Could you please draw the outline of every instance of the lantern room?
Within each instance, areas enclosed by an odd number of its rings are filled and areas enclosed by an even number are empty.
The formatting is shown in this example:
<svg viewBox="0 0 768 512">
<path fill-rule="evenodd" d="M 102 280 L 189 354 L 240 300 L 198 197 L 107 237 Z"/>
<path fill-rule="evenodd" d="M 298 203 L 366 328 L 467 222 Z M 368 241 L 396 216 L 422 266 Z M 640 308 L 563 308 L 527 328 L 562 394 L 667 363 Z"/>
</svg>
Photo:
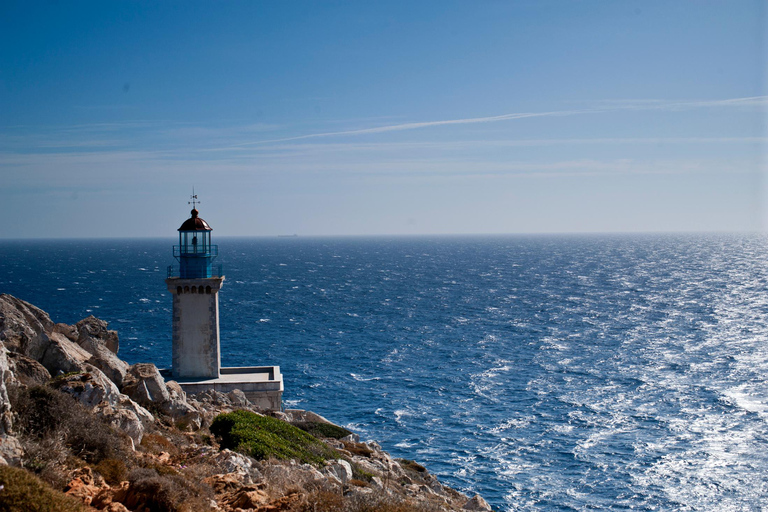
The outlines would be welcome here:
<svg viewBox="0 0 768 512">
<path fill-rule="evenodd" d="M 197 209 L 192 209 L 190 218 L 185 221 L 178 230 L 179 234 L 179 244 L 173 247 L 173 255 L 179 262 L 179 277 L 183 279 L 207 278 L 214 277 L 212 261 L 218 256 L 218 246 L 211 244 L 211 228 L 206 221 L 199 217 Z"/>
</svg>

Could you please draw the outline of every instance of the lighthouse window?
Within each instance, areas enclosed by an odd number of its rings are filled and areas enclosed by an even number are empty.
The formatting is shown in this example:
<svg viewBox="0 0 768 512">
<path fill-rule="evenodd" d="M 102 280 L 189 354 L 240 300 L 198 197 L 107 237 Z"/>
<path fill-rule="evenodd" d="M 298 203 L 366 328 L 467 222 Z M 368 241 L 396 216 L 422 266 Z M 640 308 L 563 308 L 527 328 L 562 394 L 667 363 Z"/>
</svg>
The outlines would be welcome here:
<svg viewBox="0 0 768 512">
<path fill-rule="evenodd" d="M 190 291 L 189 286 L 185 286 L 184 288 L 184 292 L 187 293 L 191 292 Z"/>
<path fill-rule="evenodd" d="M 211 293 L 211 288 L 210 286 L 206 286 L 205 292 L 210 295 Z"/>
<path fill-rule="evenodd" d="M 182 294 L 183 290 L 181 286 L 178 286 L 177 289 L 177 294 Z"/>
</svg>

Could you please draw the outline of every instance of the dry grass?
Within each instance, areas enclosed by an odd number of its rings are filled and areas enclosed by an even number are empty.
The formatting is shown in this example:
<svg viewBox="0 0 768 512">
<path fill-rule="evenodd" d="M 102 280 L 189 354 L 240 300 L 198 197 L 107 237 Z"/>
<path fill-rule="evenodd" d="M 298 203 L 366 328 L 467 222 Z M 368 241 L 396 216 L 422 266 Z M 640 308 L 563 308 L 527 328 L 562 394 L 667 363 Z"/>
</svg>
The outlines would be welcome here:
<svg viewBox="0 0 768 512">
<path fill-rule="evenodd" d="M 373 450 L 372 450 L 364 443 L 359 443 L 347 441 L 343 441 L 344 448 L 352 454 L 369 458 L 373 454 Z"/>
<path fill-rule="evenodd" d="M 124 503 L 130 510 L 142 506 L 154 512 L 172 512 L 203 511 L 210 510 L 209 504 L 214 495 L 212 489 L 205 485 L 199 485 L 179 475 L 161 475 L 155 470 L 143 468 L 136 468 L 127 476 L 130 484 L 127 496 Z"/>
<path fill-rule="evenodd" d="M 125 463 L 119 459 L 108 458 L 101 461 L 92 468 L 101 475 L 108 484 L 113 485 L 117 485 L 128 477 L 128 469 Z"/>
<path fill-rule="evenodd" d="M 8 390 L 12 408 L 16 414 L 15 429 L 25 451 L 23 462 L 25 468 L 35 473 L 55 488 L 62 488 L 66 483 L 66 473 L 68 468 L 81 466 L 87 463 L 97 464 L 106 459 L 119 460 L 125 465 L 132 464 L 133 454 L 126 435 L 118 432 L 94 415 L 71 396 L 49 387 L 40 386 L 28 388 L 14 387 Z"/>
<path fill-rule="evenodd" d="M 86 512 L 87 510 L 79 501 L 53 489 L 34 475 L 25 470 L 6 466 L 0 466 L 0 483 L 2 490 L 0 496 L 0 512 Z"/>
<path fill-rule="evenodd" d="M 162 434 L 156 433 L 150 433 L 144 435 L 140 444 L 141 448 L 148 453 L 158 455 L 163 452 L 166 452 L 172 455 L 176 455 L 178 453 L 179 449 L 178 445 L 174 443 Z"/>
</svg>

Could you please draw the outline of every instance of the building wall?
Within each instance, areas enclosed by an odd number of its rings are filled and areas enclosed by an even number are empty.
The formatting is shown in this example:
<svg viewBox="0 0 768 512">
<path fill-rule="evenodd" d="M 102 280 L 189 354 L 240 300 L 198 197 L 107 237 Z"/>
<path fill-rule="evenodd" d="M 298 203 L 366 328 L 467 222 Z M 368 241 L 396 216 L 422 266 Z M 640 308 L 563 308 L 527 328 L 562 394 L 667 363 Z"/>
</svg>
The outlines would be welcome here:
<svg viewBox="0 0 768 512">
<path fill-rule="evenodd" d="M 173 295 L 173 340 L 172 361 L 174 378 L 215 378 L 219 377 L 220 358 L 218 292 L 223 282 L 223 278 L 189 279 L 171 278 L 166 281 L 169 290 Z"/>
</svg>

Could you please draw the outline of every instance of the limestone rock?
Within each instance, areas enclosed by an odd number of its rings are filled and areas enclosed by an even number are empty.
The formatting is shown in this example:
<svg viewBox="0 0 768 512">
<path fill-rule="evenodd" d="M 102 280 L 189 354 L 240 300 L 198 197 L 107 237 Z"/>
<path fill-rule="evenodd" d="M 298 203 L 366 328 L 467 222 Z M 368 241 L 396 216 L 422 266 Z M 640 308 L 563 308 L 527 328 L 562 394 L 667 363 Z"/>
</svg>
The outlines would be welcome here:
<svg viewBox="0 0 768 512">
<path fill-rule="evenodd" d="M 364 471 L 371 474 L 387 474 L 387 466 L 380 461 L 367 459 L 369 458 L 355 456 L 353 458 L 353 462 Z"/>
<path fill-rule="evenodd" d="M 325 471 L 326 474 L 331 474 L 340 480 L 343 485 L 346 485 L 349 480 L 351 480 L 353 475 L 351 465 L 347 461 L 338 459 L 331 462 L 326 466 Z"/>
<path fill-rule="evenodd" d="M 53 327 L 53 323 L 47 313 L 24 301 L 7 294 L 0 294 L 0 339 L 10 351 L 21 353 L 36 360 L 40 359 L 48 342 L 48 331 Z"/>
<path fill-rule="evenodd" d="M 304 464 L 300 466 L 304 473 L 307 477 L 309 481 L 316 482 L 322 481 L 326 478 L 322 473 L 313 466 L 309 464 Z"/>
<path fill-rule="evenodd" d="M 104 347 L 117 356 L 119 346 L 119 339 L 116 331 L 107 329 L 108 323 L 97 318 L 92 315 L 76 323 L 78 335 L 78 344 L 90 351 L 87 346 L 94 345 L 99 345 Z"/>
<path fill-rule="evenodd" d="M 296 422 L 317 422 L 321 423 L 334 424 L 322 416 L 313 412 L 309 411 L 302 410 L 296 409 L 287 409 L 283 412 L 291 419 L 289 421 L 293 423 Z"/>
<path fill-rule="evenodd" d="M 114 428 L 127 434 L 131 439 L 135 446 L 141 442 L 145 429 L 143 422 L 132 410 L 124 408 L 117 408 L 112 406 L 106 402 L 103 402 L 94 408 L 93 412 L 97 415 L 103 418 Z"/>
<path fill-rule="evenodd" d="M 62 323 L 56 323 L 53 327 L 51 331 L 62 334 L 66 337 L 71 341 L 77 343 L 78 338 L 79 334 L 76 326 L 71 325 Z"/>
<path fill-rule="evenodd" d="M 488 503 L 478 494 L 477 494 L 465 504 L 463 508 L 465 510 L 478 511 L 487 512 L 491 512 L 492 509 Z"/>
<path fill-rule="evenodd" d="M 75 397 L 84 405 L 92 409 L 101 403 L 104 402 L 113 407 L 119 402 L 120 397 L 120 393 L 116 385 L 109 379 L 97 368 L 86 364 L 85 366 L 86 372 L 63 377 L 56 382 L 58 389 Z"/>
<path fill-rule="evenodd" d="M 233 473 L 248 474 L 253 467 L 253 463 L 250 458 L 242 454 L 232 451 L 228 449 L 224 449 L 214 458 L 215 462 L 221 467 L 229 473 Z"/>
<path fill-rule="evenodd" d="M 0 341 L 0 464 L 19 466 L 23 455 L 23 450 L 18 440 L 11 435 L 13 426 L 11 406 L 6 387 L 6 381 L 10 382 L 14 380 L 10 368 L 4 345 Z"/>
<path fill-rule="evenodd" d="M 382 468 L 382 472 L 390 478 L 395 479 L 402 479 L 406 477 L 405 472 L 399 463 L 395 460 L 386 452 L 379 450 L 375 450 L 371 455 L 371 463 L 372 463 Z M 372 445 L 369 442 L 369 447 Z"/>
<path fill-rule="evenodd" d="M 292 422 L 292 417 L 289 415 L 281 411 L 269 411 L 268 415 L 275 418 L 285 422 L 290 423 Z"/>
<path fill-rule="evenodd" d="M 12 417 L 11 406 L 6 386 L 6 381 L 12 381 L 13 374 L 11 373 L 5 347 L 1 342 L 0 345 L 0 435 L 10 434 L 12 431 Z"/>
<path fill-rule="evenodd" d="M 227 395 L 232 405 L 238 407 L 250 407 L 252 404 L 247 398 L 245 394 L 241 389 L 235 389 L 230 391 Z"/>
<path fill-rule="evenodd" d="M 199 430 L 203 422 L 203 415 L 194 407 L 188 403 L 177 399 L 173 399 L 159 404 L 160 410 L 171 417 L 177 427 L 183 430 Z"/>
<path fill-rule="evenodd" d="M 436 494 L 442 496 L 446 496 L 447 494 L 443 485 L 436 479 L 438 478 L 435 478 L 428 484 L 431 490 Z"/>
<path fill-rule="evenodd" d="M 129 398 L 126 394 L 119 395 L 117 408 L 124 409 L 131 411 L 139 418 L 144 426 L 147 427 L 155 422 L 155 417 L 148 410 Z"/>
<path fill-rule="evenodd" d="M 155 365 L 150 363 L 138 363 L 129 367 L 127 372 L 124 377 L 122 391 L 133 400 L 142 405 L 157 404 L 169 401 L 171 398 L 164 379 Z"/>
<path fill-rule="evenodd" d="M 115 428 L 126 433 L 135 443 L 140 443 L 146 428 L 154 422 L 154 416 L 144 408 L 119 392 L 118 387 L 97 368 L 86 364 L 85 368 L 87 372 L 72 375 L 60 378 L 56 382 L 58 389 L 73 396 L 97 415 L 103 418 Z"/>
<path fill-rule="evenodd" d="M 97 353 L 91 355 L 87 362 L 98 368 L 110 378 L 118 387 L 122 385 L 124 377 L 128 369 L 129 365 L 111 352 L 101 347 Z"/>
<path fill-rule="evenodd" d="M 23 355 L 19 353 L 10 352 L 7 354 L 10 369 L 10 373 L 14 376 L 16 381 L 22 385 L 28 387 L 44 385 L 51 379 L 51 375 L 45 367 L 35 360 Z"/>
<path fill-rule="evenodd" d="M 187 398 L 186 393 L 176 381 L 166 381 L 166 387 L 172 400 L 180 400 L 186 402 Z"/>
<path fill-rule="evenodd" d="M 213 489 L 219 502 L 223 505 L 225 510 L 251 510 L 256 509 L 267 511 L 260 507 L 268 501 L 268 495 L 264 490 L 265 484 L 255 484 L 245 483 L 244 479 L 244 475 L 237 473 L 231 473 L 227 474 L 219 474 L 208 477 L 202 480 Z"/>
<path fill-rule="evenodd" d="M 0 434 L 0 464 L 19 467 L 21 465 L 21 461 L 24 455 L 23 447 L 17 438 L 13 436 L 5 434 Z"/>
<path fill-rule="evenodd" d="M 122 386 L 125 375 L 128 370 L 128 364 L 117 357 L 117 350 L 119 345 L 117 333 L 107 329 L 107 323 L 92 316 L 78 322 L 76 330 L 77 334 L 76 344 L 91 354 L 88 362 L 101 370 L 118 386 Z M 57 324 L 57 330 L 64 330 L 58 326 L 63 324 Z M 75 334 L 70 331 L 69 336 Z"/>
<path fill-rule="evenodd" d="M 229 397 L 225 394 L 212 389 L 208 389 L 194 395 L 195 400 L 206 404 L 210 404 L 222 407 L 231 407 L 232 403 Z"/>
<path fill-rule="evenodd" d="M 65 373 L 77 372 L 84 371 L 84 364 L 92 357 L 89 353 L 60 333 L 52 332 L 44 348 L 43 352 L 37 359 L 48 371 L 52 376 L 56 376 Z"/>
<path fill-rule="evenodd" d="M 358 443 L 360 442 L 360 438 L 358 434 L 354 433 L 352 433 L 340 439 L 342 441 Z"/>
</svg>

